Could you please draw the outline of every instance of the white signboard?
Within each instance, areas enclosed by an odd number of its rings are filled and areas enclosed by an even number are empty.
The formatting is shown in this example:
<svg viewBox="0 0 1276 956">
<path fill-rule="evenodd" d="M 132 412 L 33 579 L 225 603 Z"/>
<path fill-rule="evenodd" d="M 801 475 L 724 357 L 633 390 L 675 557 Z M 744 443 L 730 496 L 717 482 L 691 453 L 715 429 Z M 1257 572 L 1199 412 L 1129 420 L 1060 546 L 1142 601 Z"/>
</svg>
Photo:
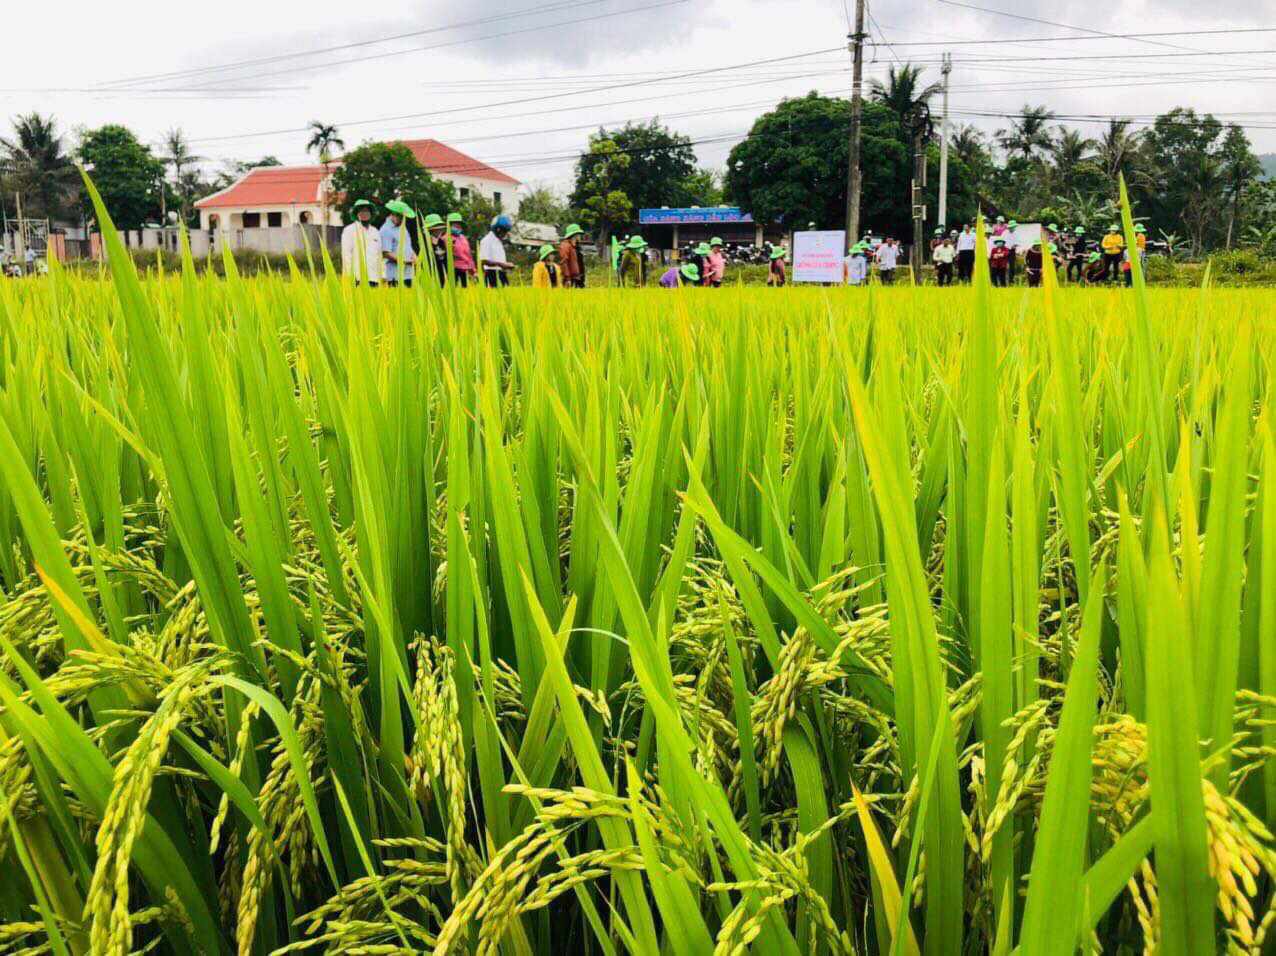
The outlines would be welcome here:
<svg viewBox="0 0 1276 956">
<path fill-rule="evenodd" d="M 840 284 L 843 280 L 843 264 L 845 244 L 845 231 L 803 231 L 794 234 L 793 264 L 792 275 L 794 282 L 804 282 Z"/>
</svg>

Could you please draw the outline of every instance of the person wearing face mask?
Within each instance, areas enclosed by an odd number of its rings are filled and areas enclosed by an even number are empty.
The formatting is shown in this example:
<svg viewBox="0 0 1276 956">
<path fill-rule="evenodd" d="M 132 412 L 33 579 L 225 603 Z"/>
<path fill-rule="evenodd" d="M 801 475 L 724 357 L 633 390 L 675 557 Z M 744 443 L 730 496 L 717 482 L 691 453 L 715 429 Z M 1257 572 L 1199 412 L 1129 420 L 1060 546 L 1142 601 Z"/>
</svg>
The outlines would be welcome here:
<svg viewBox="0 0 1276 956">
<path fill-rule="evenodd" d="M 454 274 L 457 285 L 465 289 L 476 274 L 476 267 L 470 242 L 464 234 L 463 216 L 459 213 L 453 212 L 446 219 L 452 250 Z"/>
<path fill-rule="evenodd" d="M 375 288 L 381 280 L 381 237 L 379 231 L 371 226 L 373 203 L 360 198 L 353 206 L 355 221 L 345 226 L 341 234 L 342 268 L 343 274 L 352 276 L 355 285 L 365 284 Z"/>
</svg>

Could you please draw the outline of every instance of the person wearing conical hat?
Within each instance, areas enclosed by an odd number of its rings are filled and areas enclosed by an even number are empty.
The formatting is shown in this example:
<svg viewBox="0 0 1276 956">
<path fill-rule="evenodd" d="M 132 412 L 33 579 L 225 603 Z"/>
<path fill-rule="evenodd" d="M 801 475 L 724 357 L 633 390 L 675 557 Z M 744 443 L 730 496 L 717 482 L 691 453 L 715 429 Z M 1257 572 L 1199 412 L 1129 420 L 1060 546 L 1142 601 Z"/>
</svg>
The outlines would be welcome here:
<svg viewBox="0 0 1276 956">
<path fill-rule="evenodd" d="M 770 256 L 770 268 L 767 281 L 768 286 L 780 287 L 786 285 L 787 273 L 785 261 L 786 251 L 781 245 L 772 249 Z"/>
<path fill-rule="evenodd" d="M 538 253 L 538 260 L 533 267 L 532 280 L 533 287 L 538 288 L 552 289 L 561 287 L 561 271 L 555 260 L 558 254 L 556 247 L 550 243 L 545 243 L 540 246 Z"/>
<path fill-rule="evenodd" d="M 411 287 L 416 256 L 410 231 L 404 221 L 415 218 L 415 213 L 406 203 L 396 199 L 386 203 L 388 215 L 379 232 L 383 262 L 383 275 L 387 286 L 394 287 L 401 282 L 404 287 Z M 402 276 L 400 281 L 400 259 L 402 263 Z"/>
<path fill-rule="evenodd" d="M 620 280 L 622 287 L 642 287 L 646 281 L 647 243 L 640 235 L 634 235 L 629 238 L 625 244 L 620 259 L 619 270 Z"/>
<path fill-rule="evenodd" d="M 341 237 L 342 261 L 343 274 L 351 276 L 356 285 L 365 284 L 373 288 L 381 282 L 381 235 L 371 224 L 373 205 L 369 200 L 361 199 L 352 204 L 355 220 L 344 227 Z"/>
</svg>

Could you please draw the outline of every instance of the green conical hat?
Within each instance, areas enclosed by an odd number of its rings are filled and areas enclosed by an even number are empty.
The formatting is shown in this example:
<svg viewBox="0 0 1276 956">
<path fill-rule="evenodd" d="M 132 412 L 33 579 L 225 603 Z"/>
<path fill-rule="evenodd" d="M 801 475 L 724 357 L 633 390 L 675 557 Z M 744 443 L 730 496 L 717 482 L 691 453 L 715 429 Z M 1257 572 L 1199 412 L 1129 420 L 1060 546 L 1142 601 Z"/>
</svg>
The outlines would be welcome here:
<svg viewBox="0 0 1276 956">
<path fill-rule="evenodd" d="M 701 242 L 693 249 L 694 254 L 703 256 L 711 254 L 711 248 L 707 243 Z"/>
<path fill-rule="evenodd" d="M 456 211 L 448 215 L 446 221 L 448 224 L 463 223 L 464 219 L 462 215 Z"/>
<path fill-rule="evenodd" d="M 695 282 L 700 281 L 700 274 L 698 266 L 693 263 L 687 263 L 682 266 L 680 271 L 683 277 Z"/>
<path fill-rule="evenodd" d="M 406 218 L 415 218 L 415 213 L 410 206 L 400 200 L 395 199 L 387 202 L 385 207 L 388 211 L 402 216 Z"/>
<path fill-rule="evenodd" d="M 539 246 L 538 255 L 539 260 L 543 261 L 549 256 L 556 253 L 556 247 L 548 242 Z"/>
<path fill-rule="evenodd" d="M 576 235 L 583 233 L 583 229 L 577 224 L 574 223 L 567 226 L 564 232 L 564 238 L 569 239 Z"/>
<path fill-rule="evenodd" d="M 421 225 L 427 230 L 443 226 L 445 225 L 442 217 L 437 214 L 432 213 L 424 217 Z"/>
<path fill-rule="evenodd" d="M 357 210 L 361 207 L 375 208 L 373 203 L 365 199 L 360 199 L 355 202 L 352 207 L 353 210 Z"/>
<path fill-rule="evenodd" d="M 725 244 L 723 240 L 719 237 L 713 237 L 710 241 L 709 246 L 724 246 Z"/>
<path fill-rule="evenodd" d="M 626 249 L 637 250 L 643 250 L 647 245 L 646 241 L 640 236 L 635 235 L 631 237 L 626 245 Z"/>
</svg>

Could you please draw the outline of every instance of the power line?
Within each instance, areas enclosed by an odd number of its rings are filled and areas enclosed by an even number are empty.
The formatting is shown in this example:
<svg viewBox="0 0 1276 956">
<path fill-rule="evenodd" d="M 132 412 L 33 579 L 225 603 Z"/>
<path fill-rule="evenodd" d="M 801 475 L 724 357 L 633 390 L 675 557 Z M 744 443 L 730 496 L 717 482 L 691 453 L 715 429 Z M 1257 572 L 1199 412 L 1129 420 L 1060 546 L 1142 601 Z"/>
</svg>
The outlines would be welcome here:
<svg viewBox="0 0 1276 956">
<path fill-rule="evenodd" d="M 366 119 L 350 120 L 335 124 L 342 127 L 357 126 L 415 120 L 508 106 L 515 106 L 559 98 L 559 93 L 514 99 L 479 105 L 451 108 L 445 110 Z M 703 69 L 674 74 L 669 78 L 680 78 L 708 75 L 752 67 L 784 62 L 842 51 L 840 47 L 753 61 L 727 66 Z M 237 140 L 306 132 L 308 127 L 290 128 L 192 139 L 191 143 Z M 608 84 L 581 91 L 581 93 L 595 93 L 635 87 L 644 84 L 646 80 L 633 80 L 615 84 Z M 567 109 L 578 110 L 581 106 L 575 105 Z"/>
<path fill-rule="evenodd" d="M 940 46 L 945 47 L 957 45 L 997 45 L 1054 42 L 1087 41 L 1091 42 L 1102 39 L 1139 39 L 1163 37 L 1222 35 L 1276 32 L 1276 28 L 1235 28 L 1231 29 L 1184 31 L 1170 31 L 1146 33 L 1112 34 L 1100 37 L 1090 36 L 1059 36 L 1005 39 L 973 39 L 965 40 L 949 39 L 934 41 L 896 41 L 894 46 Z"/>
<path fill-rule="evenodd" d="M 397 34 L 320 48 L 185 70 L 138 76 L 107 82 L 103 86 L 116 86 L 211 73 L 224 72 L 242 67 L 256 66 L 370 46 L 509 19 L 531 13 L 544 13 L 607 2 L 612 0 L 560 0 L 560 2 L 520 9 L 502 14 Z"/>
<path fill-rule="evenodd" d="M 427 52 L 473 43 L 522 35 L 618 17 L 686 3 L 691 0 L 661 0 L 663 1 L 587 17 L 578 17 L 571 20 L 537 24 L 520 29 L 485 35 L 480 37 L 464 38 L 428 45 L 306 65 L 237 77 L 238 80 L 265 78 L 299 72 L 303 72 L 418 53 Z M 215 85 L 220 80 L 213 80 L 203 85 Z"/>
</svg>

